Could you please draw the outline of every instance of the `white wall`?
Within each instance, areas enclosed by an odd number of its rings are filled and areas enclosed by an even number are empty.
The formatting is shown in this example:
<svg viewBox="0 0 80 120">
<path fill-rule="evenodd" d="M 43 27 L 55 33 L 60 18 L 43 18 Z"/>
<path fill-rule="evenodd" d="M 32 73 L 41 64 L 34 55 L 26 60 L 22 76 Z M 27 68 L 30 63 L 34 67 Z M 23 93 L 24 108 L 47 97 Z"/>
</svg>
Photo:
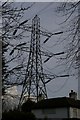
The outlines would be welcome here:
<svg viewBox="0 0 80 120">
<path fill-rule="evenodd" d="M 80 118 L 80 109 L 78 109 L 78 118 Z"/>
<path fill-rule="evenodd" d="M 45 110 L 42 109 L 38 110 L 34 110 L 32 111 L 33 113 L 36 117 L 37 118 L 68 118 L 68 109 L 66 108 L 55 108 L 53 109 L 43 109 Z"/>
<path fill-rule="evenodd" d="M 80 109 L 75 108 L 71 108 L 71 106 L 69 112 L 70 110 L 70 118 L 80 118 Z"/>
</svg>

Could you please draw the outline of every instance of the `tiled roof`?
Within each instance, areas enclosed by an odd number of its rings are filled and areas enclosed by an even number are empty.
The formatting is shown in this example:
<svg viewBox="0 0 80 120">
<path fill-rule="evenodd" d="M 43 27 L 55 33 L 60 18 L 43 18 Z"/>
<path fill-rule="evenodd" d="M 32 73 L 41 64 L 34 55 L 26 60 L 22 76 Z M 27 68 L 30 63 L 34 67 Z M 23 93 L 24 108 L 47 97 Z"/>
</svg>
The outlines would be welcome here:
<svg viewBox="0 0 80 120">
<path fill-rule="evenodd" d="M 80 108 L 80 100 L 75 100 L 72 98 L 64 97 L 60 97 L 58 98 L 54 98 L 42 100 L 35 104 L 36 105 L 32 108 L 35 109 L 41 109 L 50 108 L 54 108 L 67 107 L 71 107 Z"/>
</svg>

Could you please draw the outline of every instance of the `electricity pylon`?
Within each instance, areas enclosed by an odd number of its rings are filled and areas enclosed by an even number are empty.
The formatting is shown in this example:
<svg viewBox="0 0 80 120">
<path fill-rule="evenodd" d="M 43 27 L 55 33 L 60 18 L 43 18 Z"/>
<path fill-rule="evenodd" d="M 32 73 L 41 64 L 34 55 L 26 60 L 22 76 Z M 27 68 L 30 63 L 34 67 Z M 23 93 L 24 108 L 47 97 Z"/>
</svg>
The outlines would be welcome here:
<svg viewBox="0 0 80 120">
<path fill-rule="evenodd" d="M 38 102 L 40 97 L 47 98 L 47 93 L 45 83 L 43 71 L 42 60 L 41 54 L 40 43 L 40 19 L 37 15 L 33 18 L 32 23 L 32 27 L 31 38 L 30 49 L 28 62 L 27 66 L 25 79 L 23 83 L 22 93 L 21 95 L 20 102 L 22 102 L 24 98 L 24 97 L 26 93 L 29 99 L 32 96 L 36 98 L 36 102 L 37 100 Z"/>
</svg>

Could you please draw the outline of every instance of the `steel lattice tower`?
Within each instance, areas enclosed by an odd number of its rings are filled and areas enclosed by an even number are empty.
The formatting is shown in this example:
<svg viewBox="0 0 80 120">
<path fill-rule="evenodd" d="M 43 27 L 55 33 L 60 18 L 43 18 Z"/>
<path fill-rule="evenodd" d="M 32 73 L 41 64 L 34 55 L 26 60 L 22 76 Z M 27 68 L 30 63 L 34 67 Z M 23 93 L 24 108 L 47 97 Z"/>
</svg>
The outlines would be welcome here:
<svg viewBox="0 0 80 120">
<path fill-rule="evenodd" d="M 39 97 L 41 97 L 41 95 L 45 98 L 47 98 L 47 93 L 45 83 L 43 71 L 42 60 L 40 46 L 40 19 L 37 15 L 33 18 L 32 22 L 32 26 L 31 39 L 30 50 L 28 62 L 26 73 L 26 76 L 24 82 L 22 92 L 21 99 L 21 101 L 26 93 L 28 96 L 29 99 L 32 95 L 33 96 L 36 98 L 36 101 L 39 101 Z"/>
</svg>

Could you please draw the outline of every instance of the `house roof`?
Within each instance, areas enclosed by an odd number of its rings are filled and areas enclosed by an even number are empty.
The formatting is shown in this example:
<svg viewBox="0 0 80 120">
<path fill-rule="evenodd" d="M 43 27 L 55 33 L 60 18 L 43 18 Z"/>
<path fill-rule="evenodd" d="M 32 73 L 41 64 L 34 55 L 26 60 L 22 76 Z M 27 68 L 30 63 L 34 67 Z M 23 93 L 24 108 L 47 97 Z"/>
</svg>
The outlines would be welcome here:
<svg viewBox="0 0 80 120">
<path fill-rule="evenodd" d="M 64 97 L 60 97 L 58 98 L 54 98 L 42 100 L 35 104 L 33 108 L 34 109 L 39 109 L 52 108 L 56 108 L 65 107 L 69 107 L 80 108 L 80 100 L 76 100 L 72 98 Z"/>
</svg>

